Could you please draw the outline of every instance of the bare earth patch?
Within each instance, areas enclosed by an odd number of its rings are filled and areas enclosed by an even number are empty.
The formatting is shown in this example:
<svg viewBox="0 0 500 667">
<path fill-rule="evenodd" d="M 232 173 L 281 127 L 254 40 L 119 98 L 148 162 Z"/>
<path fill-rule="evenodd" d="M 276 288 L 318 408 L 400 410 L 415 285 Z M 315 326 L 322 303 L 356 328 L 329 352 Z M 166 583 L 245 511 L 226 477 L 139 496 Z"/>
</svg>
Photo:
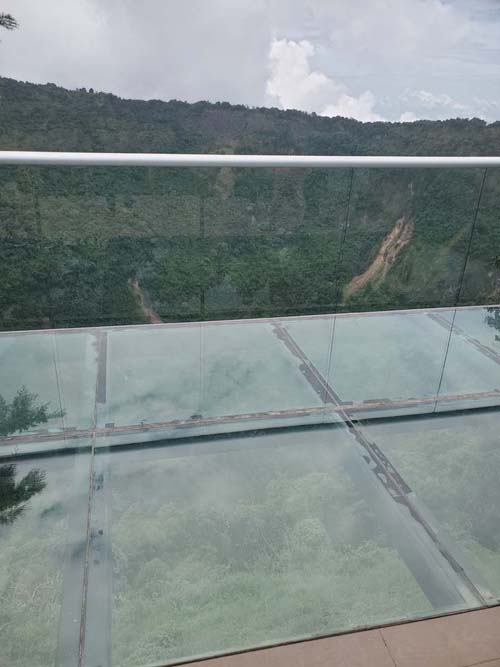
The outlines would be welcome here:
<svg viewBox="0 0 500 667">
<path fill-rule="evenodd" d="M 413 225 L 404 216 L 398 220 L 393 228 L 384 239 L 376 256 L 365 272 L 353 278 L 345 289 L 345 296 L 348 297 L 359 291 L 369 282 L 376 280 L 383 280 L 399 254 L 408 244 L 412 238 L 413 230 Z"/>
<path fill-rule="evenodd" d="M 148 299 L 143 291 L 140 286 L 137 279 L 131 281 L 132 290 L 139 302 L 141 309 L 148 320 L 152 324 L 162 323 L 162 320 L 154 310 L 150 304 Z"/>
</svg>

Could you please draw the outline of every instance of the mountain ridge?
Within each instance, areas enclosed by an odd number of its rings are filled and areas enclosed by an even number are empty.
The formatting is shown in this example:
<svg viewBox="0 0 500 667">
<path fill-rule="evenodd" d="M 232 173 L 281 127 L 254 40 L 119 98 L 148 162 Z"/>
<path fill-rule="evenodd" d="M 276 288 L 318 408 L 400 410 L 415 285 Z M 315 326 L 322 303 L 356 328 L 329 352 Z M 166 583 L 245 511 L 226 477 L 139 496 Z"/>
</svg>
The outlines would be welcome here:
<svg viewBox="0 0 500 667">
<path fill-rule="evenodd" d="M 187 143 L 206 147 L 217 135 L 220 140 L 211 147 L 224 148 L 224 141 L 229 137 L 241 149 L 233 152 L 248 152 L 249 148 L 245 141 L 249 136 L 254 140 L 253 132 L 272 130 L 271 136 L 264 136 L 258 145 L 266 153 L 272 148 L 280 154 L 300 147 L 305 154 L 320 154 L 315 145 L 320 135 L 323 139 L 323 152 L 327 155 L 336 153 L 349 155 L 372 154 L 389 155 L 397 146 L 399 155 L 438 154 L 463 155 L 471 155 L 470 149 L 474 147 L 476 155 L 494 155 L 500 152 L 500 121 L 488 124 L 483 119 L 451 119 L 443 121 L 420 120 L 410 123 L 382 121 L 367 123 L 343 117 L 326 117 L 297 110 L 285 110 L 269 107 L 249 107 L 222 102 L 215 103 L 203 101 L 192 103 L 175 100 L 135 100 L 121 98 L 111 93 L 89 92 L 83 89 L 69 90 L 54 84 L 36 84 L 0 77 L 0 121 L 5 129 L 7 119 L 11 126 L 0 137 L 0 149 L 5 150 L 51 150 L 62 141 L 52 135 L 53 130 L 68 130 L 66 123 L 70 121 L 84 125 L 99 120 L 94 132 L 63 137 L 69 151 L 85 145 L 96 151 L 101 144 L 111 147 L 126 143 L 138 152 L 154 152 L 155 142 L 149 131 L 159 123 L 169 125 L 171 130 L 192 130 L 194 134 Z M 106 115 L 122 121 L 140 120 L 142 124 L 140 136 L 136 138 L 131 132 L 127 138 L 119 137 L 119 127 L 106 122 Z M 179 150 L 185 146 L 186 138 L 181 131 L 178 143 L 168 133 L 160 138 L 167 145 L 178 144 Z M 345 132 L 355 132 L 357 140 L 346 144 Z M 98 128 L 106 127 L 110 135 L 105 142 Z M 287 122 L 287 129 L 276 127 L 277 121 Z M 38 134 L 37 130 L 45 130 L 45 139 Z M 413 137 L 420 135 L 421 141 L 415 144 Z M 25 130 L 24 137 L 17 132 L 21 129 Z M 203 132 L 207 133 L 207 138 L 202 142 Z"/>
<path fill-rule="evenodd" d="M 289 315 L 348 310 L 372 310 L 498 302 L 500 274 L 494 258 L 500 254 L 500 179 L 497 170 L 489 170 L 482 189 L 482 169 L 222 169 L 1 167 L 0 182 L 0 327 L 9 329 L 143 322 L 146 318 L 137 292 L 139 288 L 156 314 L 166 321 Z M 326 118 L 298 111 L 246 107 L 225 103 L 123 100 L 111 94 L 68 90 L 49 84 L 29 84 L 0 77 L 0 150 L 275 154 L 374 155 L 500 155 L 500 123 L 488 124 L 481 120 L 418 121 L 414 123 L 365 123 L 343 118 Z M 382 273 L 366 274 L 395 224 L 404 217 L 414 232 Z M 369 276 L 352 295 L 345 289 L 356 276 Z"/>
</svg>

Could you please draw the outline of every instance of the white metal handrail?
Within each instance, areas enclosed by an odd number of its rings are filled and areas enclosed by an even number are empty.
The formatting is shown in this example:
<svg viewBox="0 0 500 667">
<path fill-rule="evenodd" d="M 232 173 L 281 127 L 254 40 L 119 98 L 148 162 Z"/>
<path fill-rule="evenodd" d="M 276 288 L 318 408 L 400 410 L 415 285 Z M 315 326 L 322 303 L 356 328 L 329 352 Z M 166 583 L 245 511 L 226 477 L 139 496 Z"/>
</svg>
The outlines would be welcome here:
<svg viewBox="0 0 500 667">
<path fill-rule="evenodd" d="M 53 152 L 23 151 L 0 151 L 0 165 L 78 166 L 135 167 L 195 167 L 294 168 L 471 168 L 500 167 L 500 157 L 473 157 L 391 156 L 320 156 L 298 155 L 249 155 L 130 153 Z"/>
</svg>

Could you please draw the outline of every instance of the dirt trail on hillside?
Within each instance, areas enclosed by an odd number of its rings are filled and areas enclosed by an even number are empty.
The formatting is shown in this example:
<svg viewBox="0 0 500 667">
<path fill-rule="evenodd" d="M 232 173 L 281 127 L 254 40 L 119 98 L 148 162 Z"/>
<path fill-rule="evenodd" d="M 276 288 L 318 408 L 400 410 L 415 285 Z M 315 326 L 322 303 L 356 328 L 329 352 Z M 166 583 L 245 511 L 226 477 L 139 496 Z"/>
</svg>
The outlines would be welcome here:
<svg viewBox="0 0 500 667">
<path fill-rule="evenodd" d="M 141 309 L 149 322 L 153 324 L 162 323 L 161 318 L 157 314 L 149 303 L 149 299 L 147 297 L 144 293 L 139 284 L 137 279 L 130 281 L 133 293 L 138 298 Z"/>
<path fill-rule="evenodd" d="M 404 216 L 398 220 L 393 228 L 384 239 L 376 256 L 373 261 L 363 274 L 354 277 L 350 282 L 345 289 L 345 296 L 348 297 L 360 290 L 369 282 L 375 279 L 384 279 L 399 254 L 408 244 L 412 238 L 413 226 Z"/>
</svg>

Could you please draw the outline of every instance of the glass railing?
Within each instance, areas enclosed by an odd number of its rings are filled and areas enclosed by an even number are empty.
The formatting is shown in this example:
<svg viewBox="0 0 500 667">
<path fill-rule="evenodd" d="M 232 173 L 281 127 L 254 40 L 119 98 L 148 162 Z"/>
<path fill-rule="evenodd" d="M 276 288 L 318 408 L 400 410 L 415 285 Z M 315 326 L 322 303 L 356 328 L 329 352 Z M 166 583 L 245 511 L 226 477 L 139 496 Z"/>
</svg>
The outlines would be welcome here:
<svg viewBox="0 0 500 667">
<path fill-rule="evenodd" d="M 156 665 L 496 604 L 500 598 L 500 245 L 500 159 L 492 158 L 307 158 L 264 156 L 136 156 L 0 153 L 0 664 L 115 666 Z"/>
</svg>

